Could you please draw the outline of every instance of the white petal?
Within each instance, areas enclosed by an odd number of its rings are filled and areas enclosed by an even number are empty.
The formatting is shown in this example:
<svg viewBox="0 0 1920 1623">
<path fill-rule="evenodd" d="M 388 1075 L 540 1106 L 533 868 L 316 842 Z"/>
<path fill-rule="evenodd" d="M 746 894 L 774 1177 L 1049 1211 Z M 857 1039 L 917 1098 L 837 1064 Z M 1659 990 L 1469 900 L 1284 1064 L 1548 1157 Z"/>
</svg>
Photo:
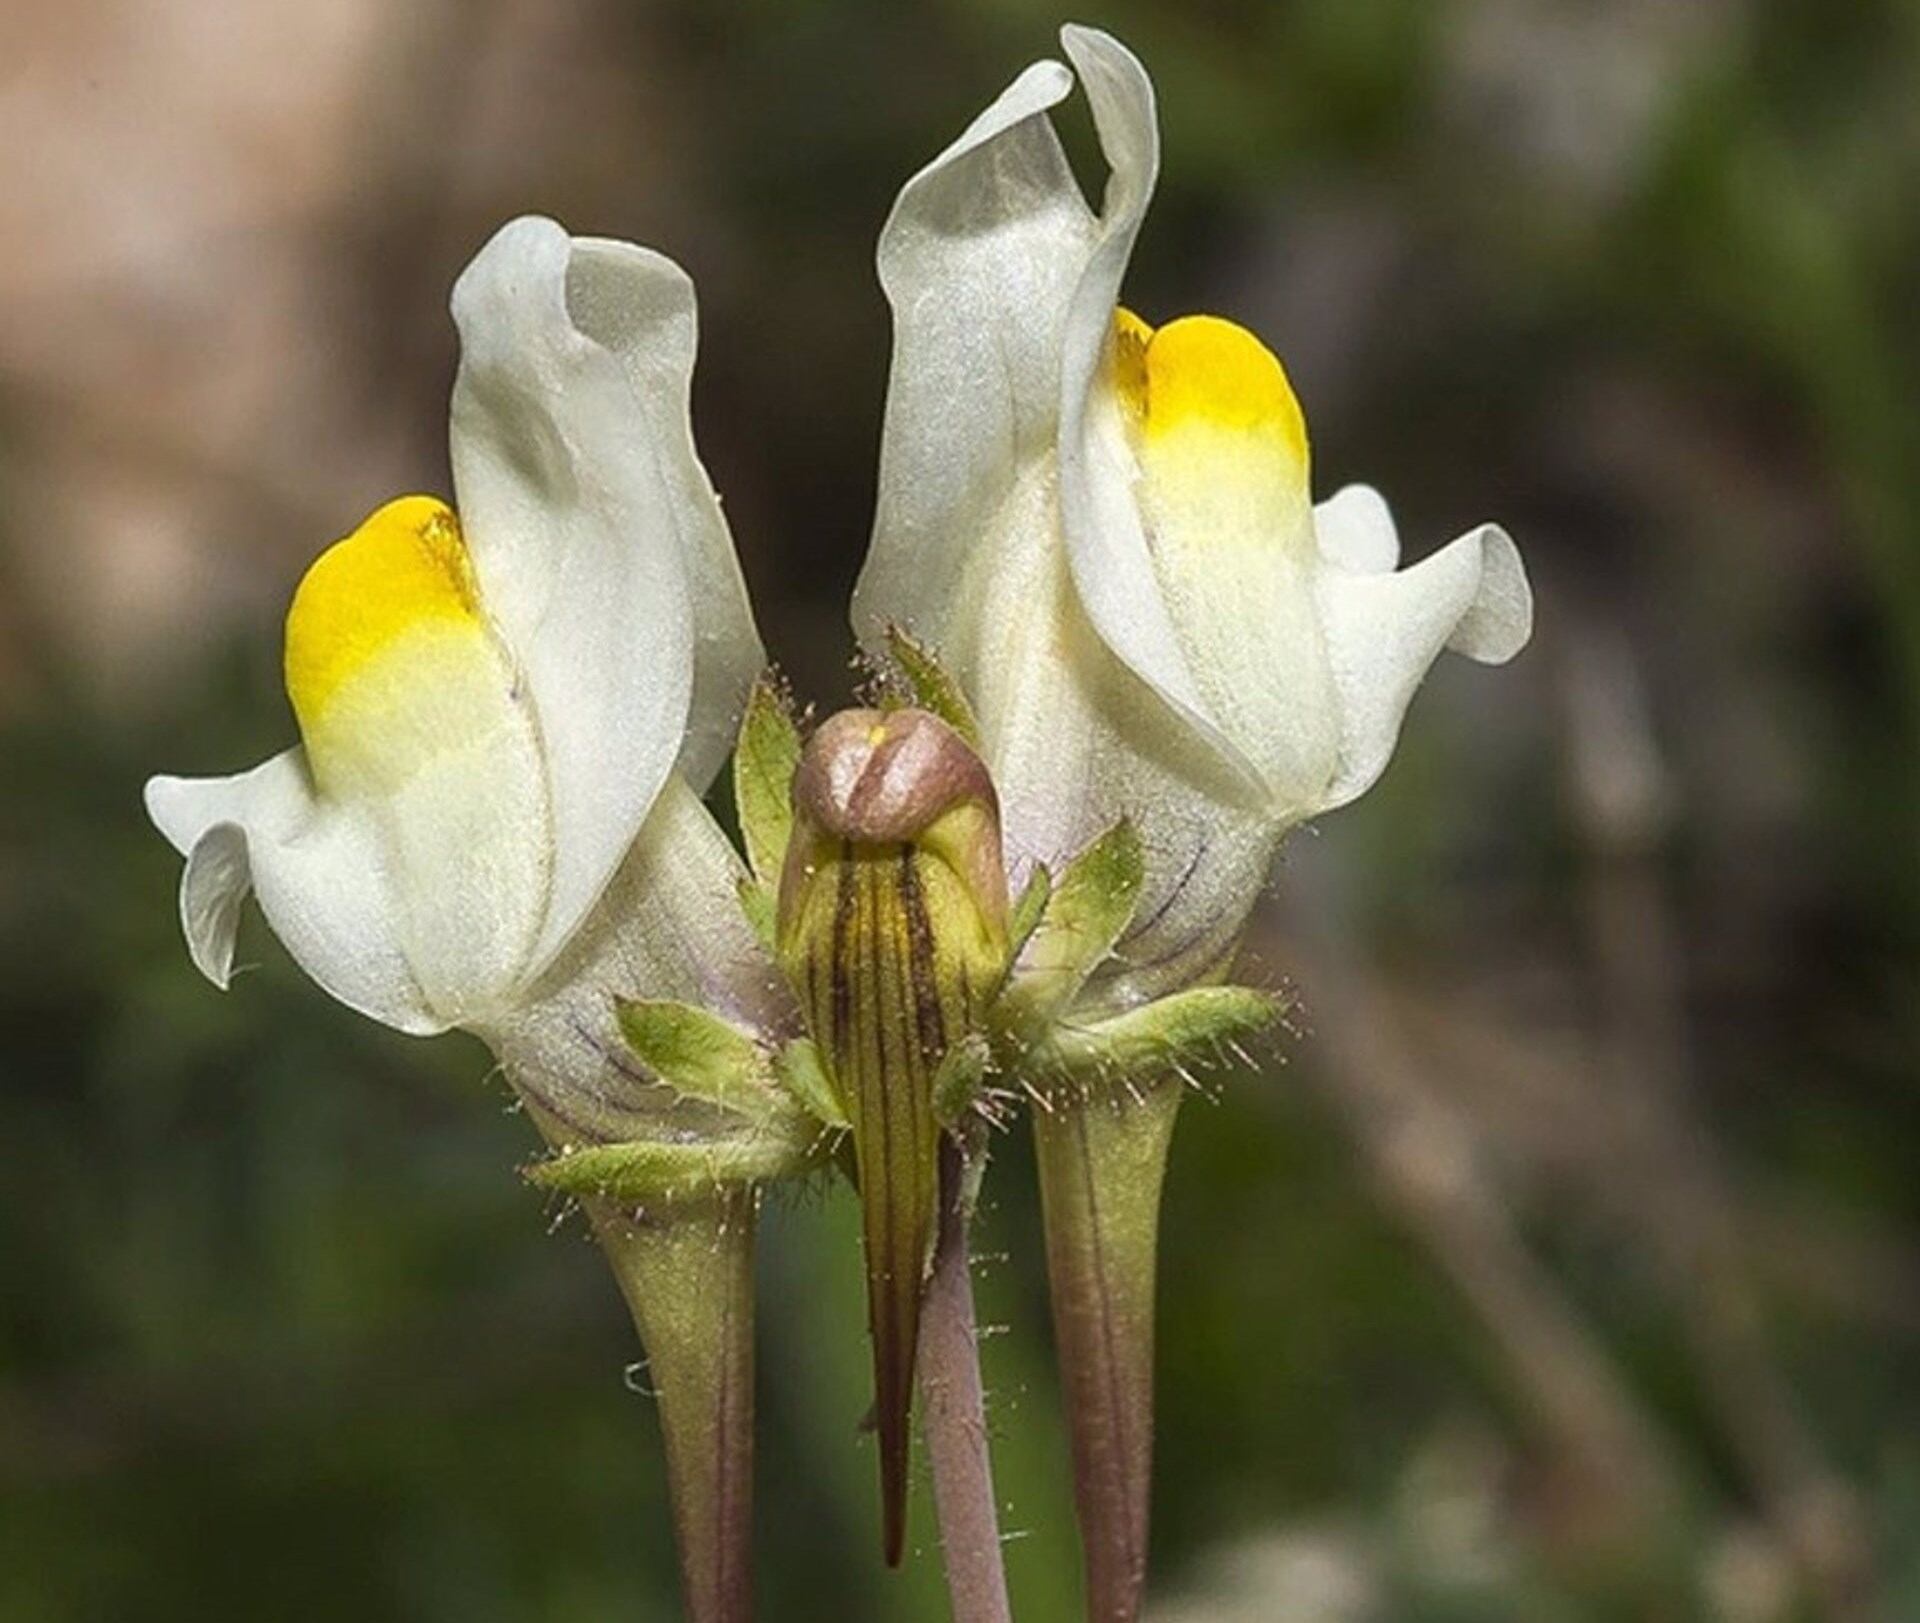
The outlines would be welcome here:
<svg viewBox="0 0 1920 1623">
<path fill-rule="evenodd" d="M 251 887 L 269 923 L 302 968 L 333 997 L 376 1020 L 414 1034 L 431 1034 L 448 1028 L 429 1008 L 394 933 L 398 911 L 371 826 L 359 816 L 315 801 L 300 750 L 286 751 L 246 773 L 222 779 L 152 778 L 145 788 L 146 809 L 158 829 L 188 859 L 181 886 L 181 920 L 196 964 L 219 987 L 229 982 L 239 910 Z"/>
<path fill-rule="evenodd" d="M 692 460 L 680 401 L 641 403 L 637 381 L 681 376 L 691 361 L 691 322 L 676 323 L 674 273 L 652 255 L 611 254 L 591 245 L 575 285 L 576 247 L 558 225 L 530 216 L 503 227 L 462 274 L 451 299 L 463 353 L 452 402 L 451 447 L 457 501 L 483 599 L 520 668 L 535 711 L 548 778 L 553 848 L 549 903 L 527 965 L 533 973 L 560 949 L 606 887 L 680 752 L 693 701 L 696 624 L 689 561 L 713 557 L 713 498 Z M 737 622 L 720 664 L 729 669 L 738 656 Z M 644 361 L 636 351 L 652 341 L 663 345 L 659 357 Z M 713 751 L 703 737 L 700 765 Z"/>
<path fill-rule="evenodd" d="M 1379 491 L 1365 484 L 1350 484 L 1315 506 L 1314 515 L 1317 543 L 1322 558 L 1336 567 L 1353 573 L 1376 574 L 1395 570 L 1399 557 L 1399 539 L 1389 505 Z"/>
<path fill-rule="evenodd" d="M 1416 565 L 1396 573 L 1355 574 L 1332 568 L 1322 570 L 1317 587 L 1332 671 L 1341 706 L 1342 741 L 1340 767 L 1319 811 L 1329 810 L 1352 801 L 1378 779 L 1390 759 L 1405 711 L 1424 674 L 1445 647 L 1486 663 L 1502 663 L 1522 649 L 1531 632 L 1531 596 L 1522 562 L 1510 538 L 1498 526 L 1486 525 L 1454 541 Z"/>
<path fill-rule="evenodd" d="M 1244 908 L 1258 888 L 1268 849 L 1246 784 L 1100 639 L 1080 602 L 1065 554 L 1059 519 L 1060 416 L 1068 302 L 1085 291 L 1095 250 L 1112 241 L 1080 352 L 1080 393 L 1101 361 L 1130 241 L 1150 189 L 1155 161 L 1151 97 L 1136 63 L 1104 35 L 1070 29 L 1065 41 L 1085 75 L 1116 171 L 1103 223 L 1089 213 L 1046 115 L 1073 83 L 1056 63 L 1033 65 L 952 146 L 904 187 L 881 241 L 878 261 L 897 327 L 874 542 L 855 597 L 854 626 L 870 649 L 894 620 L 934 645 L 976 705 L 1001 797 L 1008 856 L 1019 880 L 1036 860 L 1058 869 L 1123 813 L 1140 825 L 1151 859 L 1139 974 L 1116 962 L 1114 995 L 1124 998 L 1210 964 Z"/>
<path fill-rule="evenodd" d="M 511 996 L 525 975 L 550 892 L 553 853 L 548 784 L 536 726 L 502 681 L 481 687 L 450 669 L 443 672 L 444 688 L 429 689 L 419 697 L 458 703 L 448 709 L 437 748 L 422 743 L 408 776 L 387 795 L 339 805 L 362 815 L 379 838 L 397 906 L 396 937 L 431 1007 L 454 1024 Z"/>
<path fill-rule="evenodd" d="M 1125 815 L 1142 837 L 1147 872 L 1136 919 L 1096 992 L 1124 1004 L 1159 995 L 1216 969 L 1263 883 L 1275 836 L 1261 796 L 1248 798 L 1240 779 L 1103 644 L 1078 602 L 1065 561 L 1057 549 L 1030 558 L 1027 571 L 995 586 L 1001 603 L 982 657 L 1008 674 L 986 690 L 992 706 L 980 711 L 1001 802 L 1007 859 L 1015 885 L 1024 884 L 1034 862 L 1045 863 L 1057 878 L 1073 855 Z"/>
<path fill-rule="evenodd" d="M 192 961 L 222 991 L 229 989 L 241 910 L 251 887 L 246 835 L 237 824 L 221 823 L 207 830 L 189 849 L 179 892 L 179 914 Z"/>
<path fill-rule="evenodd" d="M 671 259 L 643 247 L 606 239 L 576 238 L 567 278 L 568 308 L 579 330 L 617 355 L 628 372 L 667 491 L 692 600 L 694 669 L 688 729 L 674 770 L 702 793 L 733 748 L 747 691 L 767 662 L 738 560 L 716 493 L 697 454 L 691 420 L 691 385 L 699 335 L 693 282 Z"/>
<path fill-rule="evenodd" d="M 731 843 L 683 779 L 672 774 L 601 902 L 548 970 L 514 1005 L 475 1025 L 522 1092 L 584 1139 L 619 1140 L 698 1126 L 701 1119 L 636 1065 L 615 1025 L 615 999 L 646 997 L 691 1002 L 771 1038 L 791 1010 L 771 964 L 738 903 L 737 885 L 745 873 Z"/>
<path fill-rule="evenodd" d="M 1533 603 L 1530 584 L 1516 544 L 1501 526 L 1488 524 L 1477 531 L 1483 550 L 1483 570 L 1475 599 L 1450 636 L 1446 647 L 1483 664 L 1504 664 L 1516 656 L 1532 637 Z"/>
<path fill-rule="evenodd" d="M 1152 85 L 1139 61 L 1116 40 L 1097 30 L 1069 25 L 1061 39 L 1086 89 L 1109 173 L 1096 241 L 1070 305 L 1063 337 L 1059 423 L 1059 471 L 1062 520 L 1076 589 L 1103 641 L 1212 748 L 1251 791 L 1258 788 L 1260 775 L 1215 722 L 1184 657 L 1155 572 L 1134 497 L 1135 470 L 1111 391 L 1102 378 L 1122 279 L 1158 174 L 1158 132 Z"/>
<path fill-rule="evenodd" d="M 971 561 L 976 580 L 996 566 L 978 561 L 995 512 L 1007 502 L 1021 473 L 1053 453 L 1058 399 L 1061 322 L 1092 245 L 1094 225 L 1046 113 L 1071 90 L 1072 78 L 1059 63 L 1032 64 L 958 139 L 904 185 L 881 236 L 876 259 L 895 324 L 873 541 L 853 598 L 852 620 L 863 645 L 879 653 L 887 624 L 901 623 L 957 661 L 951 642 L 976 607 L 960 588 Z"/>
</svg>

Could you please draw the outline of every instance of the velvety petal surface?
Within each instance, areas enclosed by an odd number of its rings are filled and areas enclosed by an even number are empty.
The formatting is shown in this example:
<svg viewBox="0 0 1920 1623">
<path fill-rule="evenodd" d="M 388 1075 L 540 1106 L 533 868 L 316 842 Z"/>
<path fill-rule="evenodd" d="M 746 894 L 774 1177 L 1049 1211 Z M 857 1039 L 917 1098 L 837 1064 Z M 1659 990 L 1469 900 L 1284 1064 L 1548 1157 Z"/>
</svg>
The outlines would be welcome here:
<svg viewBox="0 0 1920 1623">
<path fill-rule="evenodd" d="M 229 984 L 240 907 L 249 891 L 256 893 L 268 922 L 306 973 L 337 999 L 358 1011 L 404 1031 L 425 1035 L 446 1029 L 448 1022 L 432 1012 L 402 950 L 397 931 L 400 912 L 373 827 L 364 815 L 324 805 L 314 795 L 302 750 L 292 749 L 243 774 L 215 779 L 152 778 L 144 794 L 149 815 L 164 836 L 187 858 L 180 891 L 182 924 L 195 964 L 219 987 Z"/>
<path fill-rule="evenodd" d="M 1061 529 L 1060 429 L 1070 304 L 1106 300 L 1080 349 L 1080 392 L 1102 362 L 1113 298 L 1155 165 L 1150 93 L 1136 62 L 1106 36 L 1072 29 L 1065 40 L 1103 109 L 1102 133 L 1125 173 L 1096 219 L 1069 169 L 1046 112 L 1070 91 L 1074 79 L 1059 63 L 1036 63 L 902 191 L 879 245 L 879 266 L 896 327 L 874 540 L 854 599 L 854 627 L 876 655 L 890 621 L 912 630 L 959 680 L 977 712 L 1002 803 L 1007 855 L 1017 878 L 1037 860 L 1058 867 L 1127 809 L 1141 822 L 1151 859 L 1139 953 L 1147 976 L 1178 977 L 1181 964 L 1210 961 L 1258 885 L 1271 845 L 1254 818 L 1221 811 L 1223 800 L 1251 809 L 1260 798 L 1099 635 L 1078 595 Z M 1105 243 L 1098 293 L 1084 292 Z M 1158 592 L 1148 564 L 1144 589 Z"/>
<path fill-rule="evenodd" d="M 717 495 L 697 454 L 691 419 L 691 384 L 699 339 L 694 283 L 675 262 L 650 249 L 613 239 L 575 238 L 567 276 L 568 309 L 580 331 L 615 354 L 628 373 L 636 404 L 646 419 L 648 444 L 632 446 L 633 456 L 653 455 L 668 498 L 672 540 L 680 553 L 691 598 L 694 664 L 687 728 L 675 769 L 695 790 L 703 793 L 732 750 L 747 691 L 767 662 L 735 550 Z"/>
<path fill-rule="evenodd" d="M 1380 492 L 1366 484 L 1348 484 L 1314 507 L 1314 522 L 1319 553 L 1325 562 L 1349 572 L 1375 574 L 1394 570 L 1399 560 L 1399 538 L 1389 505 Z"/>
<path fill-rule="evenodd" d="M 530 974 L 552 960 L 603 892 L 679 756 L 695 700 L 695 576 L 716 551 L 717 511 L 692 454 L 684 419 L 684 377 L 692 361 L 691 302 L 679 272 L 657 256 L 608 244 L 577 244 L 554 222 L 528 216 L 502 228 L 460 277 L 451 302 L 463 349 L 450 415 L 454 481 L 481 599 L 518 666 L 546 765 L 552 865 L 546 910 L 525 968 Z M 732 615 L 726 648 L 709 668 L 731 668 L 739 654 L 739 615 Z M 641 386 L 682 380 L 673 400 L 642 400 Z M 728 594 L 707 567 L 708 596 Z M 715 748 L 710 738 L 695 751 L 703 766 Z"/>
<path fill-rule="evenodd" d="M 1070 92 L 1073 78 L 1057 61 L 1034 63 L 948 147 L 903 187 L 880 237 L 876 262 L 895 322 L 873 539 L 852 601 L 855 632 L 871 653 L 883 652 L 886 626 L 896 622 L 941 650 L 964 684 L 973 676 L 961 646 L 985 575 L 998 566 L 995 541 L 1010 538 L 1001 513 L 1022 482 L 1031 483 L 1053 460 L 1058 402 L 1061 323 L 1093 242 L 1094 226 L 1046 112 Z M 1043 536 L 1053 528 L 1050 513 L 1036 514 Z"/>
<path fill-rule="evenodd" d="M 1340 708 L 1340 765 L 1318 812 L 1347 804 L 1376 782 L 1390 759 L 1407 706 L 1434 659 L 1449 648 L 1483 663 L 1504 663 L 1523 647 L 1531 634 L 1532 598 L 1519 552 L 1503 529 L 1484 524 L 1405 570 L 1371 573 L 1323 569 L 1317 584 L 1327 649 Z"/>
</svg>

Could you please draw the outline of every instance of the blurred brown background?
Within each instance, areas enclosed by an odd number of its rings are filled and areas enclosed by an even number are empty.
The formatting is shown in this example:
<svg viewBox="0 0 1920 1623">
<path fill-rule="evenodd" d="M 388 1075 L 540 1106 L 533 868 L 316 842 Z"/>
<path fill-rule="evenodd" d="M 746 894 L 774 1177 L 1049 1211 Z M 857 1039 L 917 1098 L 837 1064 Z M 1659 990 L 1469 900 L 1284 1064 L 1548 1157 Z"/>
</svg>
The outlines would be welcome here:
<svg viewBox="0 0 1920 1623">
<path fill-rule="evenodd" d="M 1130 41 L 1159 82 L 1167 168 L 1128 291 L 1150 320 L 1210 308 L 1254 326 L 1286 356 L 1313 422 L 1320 483 L 1378 482 L 1417 554 L 1484 517 L 1508 523 L 1536 573 L 1540 634 L 1511 670 L 1440 669 L 1378 791 L 1292 842 L 1248 957 L 1303 1000 L 1293 1035 L 1186 1111 L 1167 1204 L 1156 1571 L 1165 1623 L 1920 1618 L 1920 8 L 1901 0 L 1125 0 L 1081 15 Z M 592 1248 L 513 1177 L 532 1140 L 466 1038 L 410 1043 L 328 1005 L 254 923 L 225 999 L 193 975 L 172 919 L 176 864 L 138 810 L 148 771 L 233 771 L 293 736 L 278 678 L 279 615 L 307 560 L 391 493 L 444 489 L 449 282 L 496 223 L 527 208 L 667 250 L 695 275 L 703 305 L 695 422 L 777 659 L 820 702 L 851 692 L 844 602 L 865 542 L 889 336 L 870 251 L 895 188 L 1052 40 L 1059 16 L 1029 0 L 619 4 L 619 0 L 9 2 L 0 9 L 0 1623 L 224 1617 L 511 1620 L 673 1616 L 667 1519 L 630 1334 Z M 761 1582 L 765 1615 L 785 1620 L 944 1616 L 930 1544 L 895 1578 L 875 1558 L 854 1232 L 843 1197 L 816 1192 L 771 1214 L 764 1266 Z M 1077 1582 L 1027 1156 L 1014 1133 L 988 1187 L 989 1373 L 1021 1618 L 1074 1617 Z M 1098 183 L 1081 112 L 1068 133 Z"/>
</svg>

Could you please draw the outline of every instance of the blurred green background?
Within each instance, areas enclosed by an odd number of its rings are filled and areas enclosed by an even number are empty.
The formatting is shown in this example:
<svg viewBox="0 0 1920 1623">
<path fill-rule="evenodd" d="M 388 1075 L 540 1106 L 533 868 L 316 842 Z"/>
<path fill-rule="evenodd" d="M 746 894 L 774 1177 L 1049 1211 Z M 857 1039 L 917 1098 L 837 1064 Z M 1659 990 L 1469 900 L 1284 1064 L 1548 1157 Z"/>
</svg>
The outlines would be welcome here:
<svg viewBox="0 0 1920 1623">
<path fill-rule="evenodd" d="M 1254 326 L 1286 356 L 1313 425 L 1321 490 L 1361 477 L 1387 489 L 1415 554 L 1488 517 L 1510 526 L 1535 572 L 1540 631 L 1514 668 L 1438 670 L 1378 791 L 1292 842 L 1247 953 L 1256 974 L 1301 996 L 1293 1033 L 1188 1106 L 1175 1147 L 1164 1244 L 1155 1597 L 1162 1623 L 1920 1618 L 1920 24 L 1896 0 L 1138 0 L 1081 13 L 1127 38 L 1158 78 L 1167 164 L 1128 290 L 1149 320 L 1210 308 Z M 6 2 L 0 85 L 0 1434 L 0 1623 L 263 1618 L 572 1623 L 676 1614 L 660 1461 L 633 1336 L 591 1243 L 514 1176 L 533 1143 L 475 1042 L 394 1037 L 308 987 L 255 919 L 228 997 L 191 971 L 173 920 L 177 864 L 138 809 L 149 771 L 234 771 L 293 736 L 278 678 L 278 617 L 307 559 L 389 494 L 444 488 L 449 281 L 496 222 L 526 207 L 665 249 L 694 273 L 703 301 L 696 430 L 729 512 L 769 645 L 803 692 L 831 706 L 852 692 L 843 604 L 865 543 L 889 335 L 870 252 L 895 188 L 1052 40 L 1058 15 L 1027 0 L 620 4 L 620 0 Z M 821 1189 L 770 1210 L 763 1259 L 759 1592 L 772 1620 L 912 1620 L 945 1615 L 925 1520 L 904 1575 L 879 1567 L 852 1211 Z M 980 1286 L 1016 1607 L 1027 1623 L 1075 1617 L 1078 1580 L 1026 1146 L 1015 1132 L 991 1175 Z M 1083 110 L 1069 139 L 1098 185 Z"/>
</svg>

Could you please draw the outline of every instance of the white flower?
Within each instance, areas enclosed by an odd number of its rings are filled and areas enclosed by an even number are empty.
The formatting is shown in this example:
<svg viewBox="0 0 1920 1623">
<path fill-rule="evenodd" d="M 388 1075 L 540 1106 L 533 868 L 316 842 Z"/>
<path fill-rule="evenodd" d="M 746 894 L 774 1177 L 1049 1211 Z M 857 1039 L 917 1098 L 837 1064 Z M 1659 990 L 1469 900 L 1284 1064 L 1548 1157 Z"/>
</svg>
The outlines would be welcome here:
<svg viewBox="0 0 1920 1623">
<path fill-rule="evenodd" d="M 503 1052 L 587 1080 L 611 1063 L 576 1004 L 607 992 L 692 995 L 727 1008 L 740 1000 L 693 983 L 753 948 L 731 892 L 739 866 L 696 798 L 726 756 L 746 690 L 764 660 L 729 535 L 693 444 L 687 404 L 696 342 L 693 287 L 674 263 L 639 246 L 568 235 L 550 220 L 526 217 L 502 228 L 460 276 L 451 300 L 463 352 L 451 404 L 451 462 L 459 515 L 431 497 L 391 502 L 312 564 L 287 614 L 285 673 L 302 743 L 235 778 L 153 778 L 145 794 L 152 821 L 186 858 L 180 912 L 194 962 L 221 987 L 229 980 L 240 908 L 249 890 L 301 967 L 342 1003 L 409 1033 L 473 1027 Z M 567 1110 L 572 1124 L 608 1126 L 605 1111 Z M 617 900 L 598 907 L 625 863 Z M 537 1056 L 523 1039 L 535 1027 L 545 1036 Z"/>
<path fill-rule="evenodd" d="M 1386 502 L 1359 484 L 1312 504 L 1305 421 L 1281 365 L 1250 333 L 1216 317 L 1188 317 L 1153 331 L 1116 301 L 1157 174 L 1158 140 L 1152 86 L 1136 58 L 1103 32 L 1068 26 L 1061 37 L 1087 95 L 1110 172 L 1100 212 L 1087 208 L 1047 114 L 1075 84 L 1063 64 L 1037 62 L 901 192 L 879 243 L 878 267 L 897 322 L 875 531 L 853 604 L 856 632 L 876 656 L 896 623 L 937 652 L 974 702 L 1002 799 L 1010 857 L 1056 865 L 1123 814 L 1139 825 L 1151 859 L 1137 933 L 1123 948 L 1142 990 L 1207 974 L 1230 952 L 1280 838 L 1292 825 L 1356 798 L 1384 771 L 1413 690 L 1444 647 L 1488 663 L 1510 659 L 1530 635 L 1531 599 L 1518 552 L 1502 530 L 1486 524 L 1403 571 Z"/>
</svg>

